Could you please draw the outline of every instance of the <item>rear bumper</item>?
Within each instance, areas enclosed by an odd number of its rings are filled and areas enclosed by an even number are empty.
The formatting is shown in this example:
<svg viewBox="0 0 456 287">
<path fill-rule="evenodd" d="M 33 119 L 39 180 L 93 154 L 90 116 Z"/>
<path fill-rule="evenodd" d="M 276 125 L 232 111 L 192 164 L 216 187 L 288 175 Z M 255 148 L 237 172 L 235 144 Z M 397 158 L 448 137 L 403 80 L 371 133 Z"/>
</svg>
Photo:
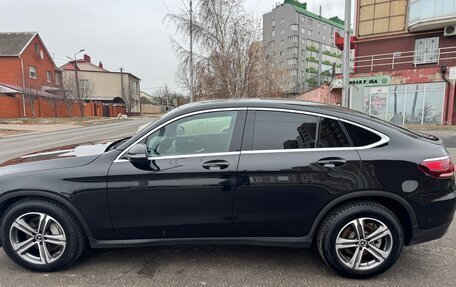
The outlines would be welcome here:
<svg viewBox="0 0 456 287">
<path fill-rule="evenodd" d="M 414 245 L 434 240 L 438 239 L 444 236 L 448 230 L 448 229 L 451 224 L 451 222 L 431 229 L 422 230 L 417 226 L 413 226 L 413 236 L 410 241 L 407 245 Z"/>
</svg>

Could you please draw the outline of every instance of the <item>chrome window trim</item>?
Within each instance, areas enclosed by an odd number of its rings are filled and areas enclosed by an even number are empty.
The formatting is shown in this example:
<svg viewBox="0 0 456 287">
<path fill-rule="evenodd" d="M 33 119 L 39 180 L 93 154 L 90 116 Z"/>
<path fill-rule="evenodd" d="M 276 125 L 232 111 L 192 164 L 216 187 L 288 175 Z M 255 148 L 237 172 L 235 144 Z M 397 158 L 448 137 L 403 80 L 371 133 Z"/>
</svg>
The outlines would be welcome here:
<svg viewBox="0 0 456 287">
<path fill-rule="evenodd" d="M 248 110 L 270 111 L 285 112 L 292 113 L 309 115 L 314 116 L 327 118 L 335 120 L 339 120 L 339 118 L 337 117 L 332 116 L 318 113 L 312 112 L 295 110 L 289 109 L 273 108 L 249 107 Z"/>
<path fill-rule="evenodd" d="M 339 151 L 360 150 L 364 150 L 380 146 L 389 142 L 390 138 L 386 135 L 378 131 L 358 123 L 352 122 L 352 121 L 337 117 L 318 113 L 312 112 L 293 110 L 289 109 L 273 108 L 260 108 L 253 107 L 247 109 L 250 110 L 272 111 L 285 112 L 301 114 L 316 116 L 336 120 L 357 126 L 368 131 L 378 135 L 381 139 L 374 143 L 366 146 L 356 147 L 350 147 L 328 148 L 313 148 L 293 149 L 262 150 L 258 150 L 242 151 L 241 154 L 271 153 L 277 153 L 284 152 L 288 153 L 290 152 L 294 152 L 323 151 Z"/>
<path fill-rule="evenodd" d="M 129 149 L 141 141 L 164 126 L 169 124 L 180 119 L 191 116 L 201 114 L 215 112 L 232 111 L 236 111 L 247 110 L 247 107 L 239 107 L 237 108 L 225 108 L 215 109 L 203 110 L 189 113 L 181 115 L 177 117 L 171 119 L 163 123 L 152 130 L 134 142 L 122 151 L 116 158 L 112 163 L 124 162 L 129 160 L 123 159 L 122 158 Z M 171 157 L 183 158 L 186 157 L 192 157 L 206 155 L 211 155 L 209 154 L 197 154 L 193 155 L 187 155 L 156 157 L 151 158 L 158 159 L 163 159 Z M 211 153 L 214 154 L 222 154 L 220 153 Z"/>
<path fill-rule="evenodd" d="M 121 159 L 130 148 L 164 126 L 183 118 L 194 115 L 222 111 L 239 111 L 243 110 L 266 111 L 271 111 L 284 112 L 308 115 L 331 119 L 351 124 L 378 135 L 381 139 L 377 142 L 366 146 L 356 147 L 323 148 L 313 148 L 291 149 L 257 150 L 251 150 L 230 152 L 212 153 L 193 154 L 157 157 L 149 157 L 149 160 L 168 159 L 178 159 L 198 157 L 220 156 L 227 155 L 257 154 L 268 153 L 286 153 L 309 152 L 334 151 L 352 151 L 369 149 L 380 146 L 389 142 L 390 138 L 386 135 L 376 130 L 358 123 L 338 117 L 312 112 L 288 109 L 274 108 L 250 107 L 240 107 L 236 108 L 227 108 L 203 110 L 182 115 L 172 119 L 160 125 L 133 143 L 124 150 L 114 161 L 114 163 L 123 162 L 130 162 L 125 159 Z"/>
</svg>

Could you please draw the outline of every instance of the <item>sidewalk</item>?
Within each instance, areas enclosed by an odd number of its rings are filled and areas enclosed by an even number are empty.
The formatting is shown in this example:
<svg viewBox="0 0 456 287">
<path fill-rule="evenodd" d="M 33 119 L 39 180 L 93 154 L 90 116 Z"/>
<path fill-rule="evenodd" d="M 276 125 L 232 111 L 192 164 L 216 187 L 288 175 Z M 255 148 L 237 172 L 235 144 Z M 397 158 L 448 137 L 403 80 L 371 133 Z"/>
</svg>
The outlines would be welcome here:
<svg viewBox="0 0 456 287">
<path fill-rule="evenodd" d="M 0 119 L 0 138 L 5 137 L 9 137 L 26 133 L 44 133 L 64 130 L 73 129 L 86 126 L 92 126 L 96 125 L 127 121 L 134 118 L 123 119 L 111 118 L 97 118 L 91 117 L 89 118 L 47 118 L 25 119 Z"/>
</svg>

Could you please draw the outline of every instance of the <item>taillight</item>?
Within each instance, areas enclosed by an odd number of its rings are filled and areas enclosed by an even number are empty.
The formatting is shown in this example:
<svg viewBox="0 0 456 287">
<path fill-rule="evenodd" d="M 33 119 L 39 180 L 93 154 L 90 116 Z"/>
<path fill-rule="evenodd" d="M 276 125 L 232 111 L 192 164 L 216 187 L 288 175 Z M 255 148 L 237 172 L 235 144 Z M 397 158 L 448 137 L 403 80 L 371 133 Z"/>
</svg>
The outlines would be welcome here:
<svg viewBox="0 0 456 287">
<path fill-rule="evenodd" d="M 442 157 L 444 158 L 427 159 L 420 163 L 419 167 L 423 172 L 432 177 L 441 179 L 444 178 L 450 178 L 454 176 L 455 168 L 454 170 L 454 165 L 452 161 L 449 157 Z"/>
</svg>

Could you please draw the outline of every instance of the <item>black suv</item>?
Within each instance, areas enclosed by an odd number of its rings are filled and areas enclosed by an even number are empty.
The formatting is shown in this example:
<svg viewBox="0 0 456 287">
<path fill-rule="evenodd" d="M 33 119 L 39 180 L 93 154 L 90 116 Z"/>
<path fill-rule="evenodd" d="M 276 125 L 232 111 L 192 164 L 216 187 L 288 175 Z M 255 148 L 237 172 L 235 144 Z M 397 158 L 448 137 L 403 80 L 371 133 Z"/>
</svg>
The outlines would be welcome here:
<svg viewBox="0 0 456 287">
<path fill-rule="evenodd" d="M 354 111 L 332 106 L 289 101 L 253 100 L 199 102 L 173 110 L 132 137 L 107 144 L 90 144 L 46 151 L 10 161 L 0 168 L 0 242 L 9 257 L 23 267 L 38 271 L 51 271 L 70 266 L 88 246 L 95 248 L 159 245 L 206 244 L 248 244 L 299 247 L 310 247 L 314 242 L 327 265 L 340 274 L 351 277 L 369 277 L 385 271 L 397 260 L 404 246 L 436 239 L 444 235 L 453 219 L 456 202 L 453 164 L 441 140 L 432 136 L 415 133 Z"/>
</svg>

